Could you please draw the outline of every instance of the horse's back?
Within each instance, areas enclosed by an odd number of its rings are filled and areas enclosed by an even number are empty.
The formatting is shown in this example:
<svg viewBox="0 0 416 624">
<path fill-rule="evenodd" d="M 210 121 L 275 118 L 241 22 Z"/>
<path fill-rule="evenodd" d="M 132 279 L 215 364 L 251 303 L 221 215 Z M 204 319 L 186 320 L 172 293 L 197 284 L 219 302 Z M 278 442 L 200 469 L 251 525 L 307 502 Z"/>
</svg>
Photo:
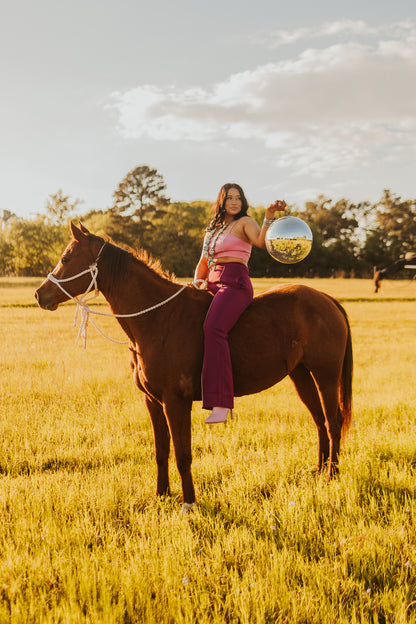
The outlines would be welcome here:
<svg viewBox="0 0 416 624">
<path fill-rule="evenodd" d="M 349 327 L 345 311 L 331 296 L 307 286 L 291 284 L 283 284 L 272 288 L 256 296 L 230 333 L 229 337 L 233 368 L 236 372 L 236 394 L 246 394 L 248 386 L 253 387 L 250 393 L 273 385 L 290 373 L 300 363 L 304 364 L 310 371 L 327 366 L 336 368 L 342 363 L 349 334 Z M 241 389 L 239 381 L 242 380 Z"/>
<path fill-rule="evenodd" d="M 258 295 L 253 300 L 252 309 L 247 311 L 256 314 L 261 314 L 264 310 L 268 310 L 272 309 L 278 311 L 283 315 L 289 315 L 289 321 L 295 316 L 303 322 L 314 322 L 341 323 L 344 327 L 346 315 L 341 305 L 331 296 L 321 291 L 305 285 L 293 284 L 285 284 L 277 285 Z"/>
</svg>

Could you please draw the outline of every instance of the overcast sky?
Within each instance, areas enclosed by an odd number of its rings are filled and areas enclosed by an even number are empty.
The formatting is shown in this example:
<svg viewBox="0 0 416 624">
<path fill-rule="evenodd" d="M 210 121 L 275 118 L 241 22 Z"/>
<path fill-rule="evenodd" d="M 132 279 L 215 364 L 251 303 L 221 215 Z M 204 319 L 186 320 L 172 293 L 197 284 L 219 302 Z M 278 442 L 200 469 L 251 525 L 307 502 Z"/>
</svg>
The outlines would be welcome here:
<svg viewBox="0 0 416 624">
<path fill-rule="evenodd" d="M 2 94 L 0 101 L 0 207 L 27 218 L 43 212 L 48 195 L 62 189 L 66 195 L 83 200 L 82 211 L 109 208 L 115 188 L 128 171 L 141 164 L 156 168 L 164 177 L 169 197 L 174 201 L 215 200 L 220 186 L 230 180 L 242 184 L 251 205 L 267 204 L 280 197 L 302 208 L 304 202 L 324 193 L 328 198 L 378 201 L 385 187 L 404 198 L 416 199 L 416 0 L 258 0 L 245 3 L 235 0 L 16 0 L 2 4 L 0 24 L 0 58 Z"/>
</svg>

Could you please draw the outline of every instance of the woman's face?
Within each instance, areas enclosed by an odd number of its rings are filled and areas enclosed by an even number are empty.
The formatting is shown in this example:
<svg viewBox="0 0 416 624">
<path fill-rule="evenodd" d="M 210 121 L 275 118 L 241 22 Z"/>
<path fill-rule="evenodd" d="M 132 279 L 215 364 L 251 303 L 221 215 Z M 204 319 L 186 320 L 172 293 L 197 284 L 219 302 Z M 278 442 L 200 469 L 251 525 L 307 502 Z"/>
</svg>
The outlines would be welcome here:
<svg viewBox="0 0 416 624">
<path fill-rule="evenodd" d="M 226 215 L 233 217 L 240 213 L 242 206 L 242 199 L 239 190 L 236 188 L 230 188 L 227 193 L 224 205 Z"/>
</svg>

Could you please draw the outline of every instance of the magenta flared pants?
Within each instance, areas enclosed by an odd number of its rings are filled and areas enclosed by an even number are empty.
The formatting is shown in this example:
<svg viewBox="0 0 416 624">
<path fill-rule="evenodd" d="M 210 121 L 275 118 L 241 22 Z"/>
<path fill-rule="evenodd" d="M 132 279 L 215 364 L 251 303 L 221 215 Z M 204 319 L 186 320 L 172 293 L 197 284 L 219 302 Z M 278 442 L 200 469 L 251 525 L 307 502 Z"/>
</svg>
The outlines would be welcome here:
<svg viewBox="0 0 416 624">
<path fill-rule="evenodd" d="M 234 405 L 233 377 L 228 339 L 228 334 L 240 316 L 253 299 L 253 289 L 247 267 L 242 263 L 229 263 L 219 264 L 209 273 L 208 282 L 208 289 L 214 296 L 206 317 L 204 325 L 204 360 L 202 374 L 202 389 L 203 409 L 211 409 L 215 407 L 223 407 L 232 409 Z"/>
</svg>

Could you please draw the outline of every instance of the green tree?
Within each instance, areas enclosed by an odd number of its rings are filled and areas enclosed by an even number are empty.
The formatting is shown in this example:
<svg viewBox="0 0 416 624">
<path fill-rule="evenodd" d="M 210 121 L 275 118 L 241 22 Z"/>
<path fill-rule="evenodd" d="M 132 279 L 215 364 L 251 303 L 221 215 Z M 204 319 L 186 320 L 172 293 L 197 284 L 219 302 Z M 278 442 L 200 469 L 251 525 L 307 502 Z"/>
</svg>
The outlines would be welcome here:
<svg viewBox="0 0 416 624">
<path fill-rule="evenodd" d="M 81 221 L 89 230 L 100 236 L 107 236 L 117 244 L 123 247 L 130 247 L 134 249 L 137 245 L 136 225 L 131 217 L 127 216 L 122 216 L 113 212 L 112 210 L 93 210 L 83 215 Z"/>
<path fill-rule="evenodd" d="M 0 275 L 8 275 L 13 274 L 13 250 L 8 238 L 4 232 L 0 231 Z"/>
<path fill-rule="evenodd" d="M 364 262 L 370 267 L 376 266 L 380 268 L 388 266 L 404 256 L 406 252 L 416 252 L 416 200 L 403 200 L 389 191 L 385 190 L 380 201 L 373 205 L 368 214 L 368 226 L 366 230 L 367 234 L 361 255 Z"/>
<path fill-rule="evenodd" d="M 354 274 L 358 267 L 359 237 L 358 207 L 346 199 L 342 199 L 336 202 L 323 196 L 319 196 L 316 201 L 306 202 L 304 211 L 297 214 L 307 222 L 312 229 L 314 240 L 310 255 L 305 260 L 304 268 L 313 268 L 314 275 L 325 276 L 343 274 L 348 276 Z"/>
<path fill-rule="evenodd" d="M 63 225 L 52 225 L 39 215 L 35 220 L 16 219 L 12 221 L 6 232 L 3 246 L 7 252 L 7 262 L 6 273 L 21 276 L 44 276 L 53 269 L 68 239 L 68 228 Z"/>
<path fill-rule="evenodd" d="M 8 225 L 11 221 L 13 218 L 17 218 L 15 214 L 7 209 L 3 209 L 0 213 L 0 229 L 2 229 Z"/>
<path fill-rule="evenodd" d="M 154 227 L 153 221 L 155 217 L 163 214 L 163 208 L 167 206 L 170 200 L 165 195 L 166 187 L 162 175 L 158 173 L 156 169 L 149 168 L 148 166 L 138 166 L 130 171 L 119 184 L 113 195 L 114 202 L 111 210 L 116 214 L 131 217 L 135 226 L 133 230 L 137 237 L 139 248 L 144 246 L 146 233 Z"/>
<path fill-rule="evenodd" d="M 69 195 L 65 196 L 64 197 L 62 189 L 58 189 L 58 191 L 54 194 L 49 195 L 45 205 L 46 214 L 51 223 L 58 225 L 62 224 L 68 221 L 69 217 L 73 216 L 75 212 L 75 208 L 84 201 L 79 199 L 71 200 Z"/>
<path fill-rule="evenodd" d="M 407 252 L 412 252 L 416 250 L 416 200 L 402 200 L 401 197 L 393 195 L 389 190 L 385 190 L 383 195 L 380 201 L 377 205 L 377 221 L 379 229 L 381 229 L 385 235 L 386 245 L 391 251 L 395 259 Z"/>
<path fill-rule="evenodd" d="M 169 205 L 162 215 L 158 215 L 154 222 L 154 227 L 148 239 L 148 250 L 152 255 L 160 260 L 163 267 L 181 277 L 192 276 L 201 253 L 204 231 L 209 220 L 208 212 L 212 205 L 207 202 L 194 202 L 190 203 L 176 202 Z"/>
</svg>

